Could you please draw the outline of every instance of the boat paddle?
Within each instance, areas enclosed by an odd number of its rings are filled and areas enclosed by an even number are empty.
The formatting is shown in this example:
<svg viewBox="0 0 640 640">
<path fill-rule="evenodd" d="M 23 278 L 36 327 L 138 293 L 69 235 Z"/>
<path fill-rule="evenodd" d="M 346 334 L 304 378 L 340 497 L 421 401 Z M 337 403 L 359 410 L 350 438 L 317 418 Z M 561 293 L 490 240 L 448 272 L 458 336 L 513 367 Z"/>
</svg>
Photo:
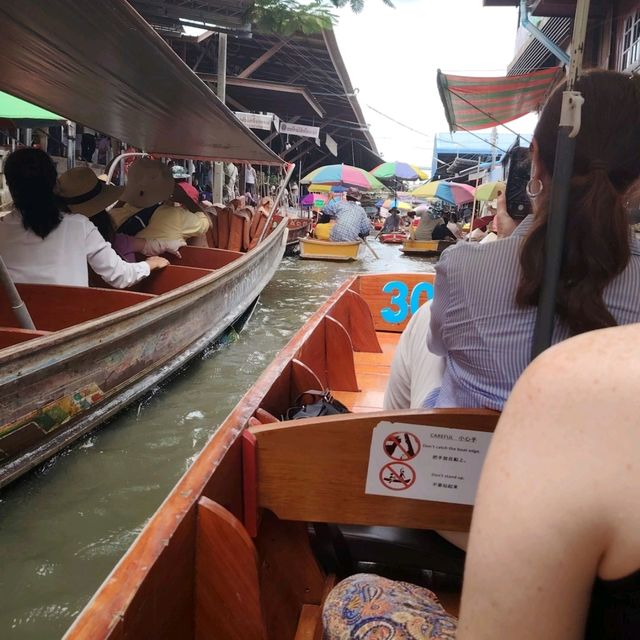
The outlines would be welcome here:
<svg viewBox="0 0 640 640">
<path fill-rule="evenodd" d="M 379 257 L 377 253 L 374 250 L 368 243 L 366 239 L 367 238 L 361 238 L 361 240 L 365 246 L 366 246 L 376 259 L 379 259 Z"/>
</svg>

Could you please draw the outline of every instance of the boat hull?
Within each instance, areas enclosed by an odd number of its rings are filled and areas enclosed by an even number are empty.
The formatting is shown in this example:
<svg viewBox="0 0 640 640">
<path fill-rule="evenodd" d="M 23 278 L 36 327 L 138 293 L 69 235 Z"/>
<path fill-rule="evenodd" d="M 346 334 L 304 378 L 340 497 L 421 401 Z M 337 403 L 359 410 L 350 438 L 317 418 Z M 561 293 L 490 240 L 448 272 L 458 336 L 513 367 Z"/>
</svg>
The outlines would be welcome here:
<svg viewBox="0 0 640 640">
<path fill-rule="evenodd" d="M 407 239 L 407 235 L 403 232 L 395 232 L 389 233 L 380 234 L 379 238 L 380 242 L 384 243 L 393 244 L 400 244 L 404 243 Z"/>
<path fill-rule="evenodd" d="M 227 265 L 170 292 L 117 312 L 0 351 L 0 487 L 51 456 L 120 410 L 176 371 L 217 338 L 249 308 L 272 277 L 284 252 L 286 239 L 286 222 L 282 222 L 257 248 Z"/>
<path fill-rule="evenodd" d="M 402 252 L 408 255 L 417 255 L 429 257 L 438 256 L 447 248 L 456 243 L 454 242 L 432 240 L 428 241 L 406 240 L 403 243 Z"/>
<path fill-rule="evenodd" d="M 308 219 L 294 218 L 290 218 L 288 224 L 288 231 L 285 255 L 290 256 L 299 252 L 299 240 L 307 236 L 310 227 L 311 221 Z"/>
<path fill-rule="evenodd" d="M 353 242 L 332 242 L 322 241 L 310 238 L 304 238 L 299 240 L 300 248 L 300 257 L 304 259 L 329 260 L 332 261 L 349 261 L 358 259 L 358 255 L 361 244 L 359 241 Z"/>
</svg>

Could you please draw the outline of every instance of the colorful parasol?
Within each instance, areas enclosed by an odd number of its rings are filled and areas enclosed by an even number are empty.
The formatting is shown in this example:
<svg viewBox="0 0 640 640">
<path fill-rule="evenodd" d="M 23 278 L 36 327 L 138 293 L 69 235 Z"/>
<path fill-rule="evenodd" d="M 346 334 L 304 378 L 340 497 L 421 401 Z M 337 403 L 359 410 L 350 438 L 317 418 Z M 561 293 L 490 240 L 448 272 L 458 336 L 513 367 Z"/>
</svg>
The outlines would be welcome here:
<svg viewBox="0 0 640 640">
<path fill-rule="evenodd" d="M 496 199 L 500 192 L 504 192 L 506 188 L 505 182 L 499 181 L 497 182 L 491 182 L 485 183 L 477 187 L 475 195 L 477 201 L 491 201 Z"/>
<path fill-rule="evenodd" d="M 442 181 L 425 183 L 410 193 L 412 196 L 428 198 L 436 198 L 455 205 L 471 202 L 474 200 L 474 195 L 475 189 L 471 185 L 459 183 Z"/>
<path fill-rule="evenodd" d="M 393 209 L 391 208 L 396 208 L 402 211 L 409 211 L 413 209 L 410 203 L 396 199 L 388 199 L 378 205 L 388 210 Z"/>
<path fill-rule="evenodd" d="M 365 191 L 386 190 L 383 184 L 376 178 L 368 172 L 360 168 L 348 165 L 341 164 L 337 165 L 327 165 L 314 170 L 305 176 L 300 182 L 303 184 L 326 185 L 348 187 L 354 187 Z"/>
<path fill-rule="evenodd" d="M 429 178 L 425 172 L 415 165 L 398 161 L 386 162 L 379 165 L 370 172 L 377 178 L 383 180 L 397 179 L 402 180 L 425 180 Z"/>
</svg>

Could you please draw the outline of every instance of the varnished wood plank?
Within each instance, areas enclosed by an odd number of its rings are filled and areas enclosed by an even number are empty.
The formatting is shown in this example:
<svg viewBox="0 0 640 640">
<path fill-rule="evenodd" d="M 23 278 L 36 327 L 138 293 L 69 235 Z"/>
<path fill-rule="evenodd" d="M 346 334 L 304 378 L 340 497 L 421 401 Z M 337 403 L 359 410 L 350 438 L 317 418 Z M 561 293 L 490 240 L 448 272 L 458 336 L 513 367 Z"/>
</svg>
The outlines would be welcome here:
<svg viewBox="0 0 640 640">
<path fill-rule="evenodd" d="M 201 498 L 198 504 L 198 518 L 196 542 L 195 640 L 215 638 L 230 640 L 266 640 L 267 636 L 262 614 L 256 550 L 247 532 L 238 520 L 216 503 L 206 498 Z"/>
<path fill-rule="evenodd" d="M 317 627 L 320 623 L 321 615 L 321 607 L 317 605 L 303 605 L 295 635 L 294 640 L 315 640 Z"/>
<path fill-rule="evenodd" d="M 387 421 L 492 431 L 497 421 L 497 414 L 488 411 L 459 409 L 401 412 L 385 412 L 363 415 L 345 414 L 317 419 L 309 419 L 251 428 L 257 440 L 259 485 L 258 490 L 258 505 L 270 509 L 282 519 L 368 525 L 382 525 L 460 531 L 468 531 L 472 508 L 464 505 L 364 494 L 373 428 L 381 421 Z"/>
</svg>

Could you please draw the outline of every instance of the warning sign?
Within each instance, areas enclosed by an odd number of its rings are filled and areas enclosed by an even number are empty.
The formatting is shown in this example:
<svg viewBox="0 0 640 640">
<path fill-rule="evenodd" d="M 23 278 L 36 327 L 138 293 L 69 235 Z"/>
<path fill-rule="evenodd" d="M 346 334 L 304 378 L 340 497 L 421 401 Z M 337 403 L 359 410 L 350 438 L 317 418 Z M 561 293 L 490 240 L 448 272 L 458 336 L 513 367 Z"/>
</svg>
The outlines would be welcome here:
<svg viewBox="0 0 640 640">
<path fill-rule="evenodd" d="M 373 429 L 365 493 L 379 495 L 394 495 L 399 497 L 473 505 L 481 470 L 490 442 L 492 433 L 481 431 L 385 422 L 381 422 Z"/>
<path fill-rule="evenodd" d="M 408 432 L 395 432 L 386 438 L 383 445 L 385 453 L 394 460 L 405 461 L 413 459 L 418 455 L 421 446 L 420 441 L 415 434 Z"/>
<path fill-rule="evenodd" d="M 407 489 L 414 484 L 416 476 L 414 469 L 410 465 L 403 463 L 396 462 L 384 465 L 380 471 L 380 480 L 382 484 L 392 491 L 402 491 Z"/>
</svg>

